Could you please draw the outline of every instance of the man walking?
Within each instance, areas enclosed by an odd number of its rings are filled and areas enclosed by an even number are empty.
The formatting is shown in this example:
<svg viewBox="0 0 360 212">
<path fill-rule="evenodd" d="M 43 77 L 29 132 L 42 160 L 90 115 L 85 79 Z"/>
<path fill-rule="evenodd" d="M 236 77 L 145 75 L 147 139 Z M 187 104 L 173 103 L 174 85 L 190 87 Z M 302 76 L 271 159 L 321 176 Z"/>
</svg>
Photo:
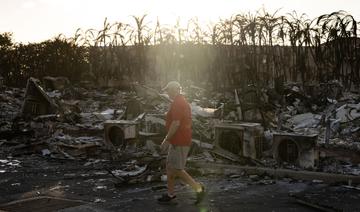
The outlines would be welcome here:
<svg viewBox="0 0 360 212">
<path fill-rule="evenodd" d="M 202 201 L 205 193 L 205 190 L 203 185 L 197 182 L 184 170 L 188 153 L 191 145 L 191 108 L 184 96 L 180 94 L 181 87 L 179 83 L 175 81 L 170 81 L 163 90 L 165 90 L 173 101 L 166 116 L 166 122 L 167 134 L 160 147 L 163 151 L 167 150 L 168 152 L 166 164 L 167 182 L 168 192 L 158 199 L 159 203 L 167 203 L 176 198 L 174 189 L 175 185 L 175 178 L 178 177 L 193 188 L 196 193 L 196 204 Z"/>
</svg>

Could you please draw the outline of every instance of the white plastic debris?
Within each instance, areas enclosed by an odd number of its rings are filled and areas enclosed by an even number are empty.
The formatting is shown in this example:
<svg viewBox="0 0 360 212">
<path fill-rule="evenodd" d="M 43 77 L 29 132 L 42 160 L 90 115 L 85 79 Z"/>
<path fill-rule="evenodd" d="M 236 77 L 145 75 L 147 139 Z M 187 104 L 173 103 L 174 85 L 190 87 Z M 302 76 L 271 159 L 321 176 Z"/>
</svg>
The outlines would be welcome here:
<svg viewBox="0 0 360 212">
<path fill-rule="evenodd" d="M 118 169 L 120 170 L 113 170 L 112 172 L 115 176 L 119 176 L 123 177 L 127 176 L 131 177 L 132 176 L 136 176 L 142 173 L 146 170 L 147 166 L 141 166 L 143 167 L 135 166 L 135 170 L 133 171 L 125 171 Z"/>
<path fill-rule="evenodd" d="M 41 150 L 43 156 L 50 155 L 51 153 L 49 149 L 45 149 Z"/>
<path fill-rule="evenodd" d="M 341 123 L 343 123 L 351 121 L 360 117 L 360 103 L 358 104 L 347 104 L 343 105 L 340 107 L 336 109 L 336 118 L 341 120 Z"/>
<path fill-rule="evenodd" d="M 308 128 L 315 127 L 319 124 L 321 117 L 321 115 L 314 114 L 310 113 L 303 113 L 305 114 L 301 114 L 293 116 L 289 121 L 294 125 L 294 129 L 304 128 Z"/>
<path fill-rule="evenodd" d="M 199 116 L 207 118 L 214 117 L 214 114 L 217 109 L 213 108 L 204 108 L 200 106 L 199 106 L 194 102 L 191 103 L 191 107 L 192 115 L 195 116 Z"/>
<path fill-rule="evenodd" d="M 161 181 L 166 182 L 167 180 L 167 175 L 162 175 L 161 177 Z"/>
</svg>

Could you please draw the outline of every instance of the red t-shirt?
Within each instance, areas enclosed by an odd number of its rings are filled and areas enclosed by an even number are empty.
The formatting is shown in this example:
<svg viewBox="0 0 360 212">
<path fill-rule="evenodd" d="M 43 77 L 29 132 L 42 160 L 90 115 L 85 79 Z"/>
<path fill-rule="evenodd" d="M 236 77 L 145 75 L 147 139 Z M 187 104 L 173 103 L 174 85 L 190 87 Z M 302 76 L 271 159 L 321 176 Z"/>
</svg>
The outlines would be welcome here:
<svg viewBox="0 0 360 212">
<path fill-rule="evenodd" d="M 166 116 L 166 128 L 168 131 L 172 122 L 172 121 L 176 121 L 178 120 L 180 121 L 180 125 L 176 132 L 173 136 L 169 141 L 171 144 L 181 146 L 190 146 L 191 144 L 191 138 L 192 134 L 191 127 L 191 109 L 189 104 L 185 98 L 184 96 L 179 94 L 175 97 Z"/>
</svg>

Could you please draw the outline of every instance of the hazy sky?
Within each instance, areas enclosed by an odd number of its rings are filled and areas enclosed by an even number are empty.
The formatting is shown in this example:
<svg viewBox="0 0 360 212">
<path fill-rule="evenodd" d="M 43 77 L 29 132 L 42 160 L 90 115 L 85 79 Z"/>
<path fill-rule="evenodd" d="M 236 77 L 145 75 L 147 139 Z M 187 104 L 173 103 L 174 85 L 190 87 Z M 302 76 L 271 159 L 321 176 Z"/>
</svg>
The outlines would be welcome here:
<svg viewBox="0 0 360 212">
<path fill-rule="evenodd" d="M 220 17 L 225 18 L 237 13 L 250 11 L 254 12 L 263 6 L 269 11 L 274 11 L 281 8 L 280 15 L 295 10 L 299 13 L 305 13 L 311 18 L 327 13 L 339 10 L 344 10 L 349 12 L 355 17 L 357 21 L 360 21 L 360 0 L 177 0 L 179 1 L 171 0 L 0 0 L 0 33 L 5 32 L 13 32 L 15 41 L 27 43 L 28 42 L 40 41 L 51 38 L 58 34 L 62 33 L 68 36 L 72 36 L 77 28 L 89 29 L 90 28 L 100 29 L 102 25 L 104 18 L 108 17 L 110 23 L 117 21 L 132 23 L 131 15 L 137 15 L 148 14 L 148 20 L 155 25 L 157 16 L 162 24 L 175 24 L 176 18 L 179 17 L 185 22 L 190 18 L 196 16 L 203 22 L 216 22 Z"/>
</svg>

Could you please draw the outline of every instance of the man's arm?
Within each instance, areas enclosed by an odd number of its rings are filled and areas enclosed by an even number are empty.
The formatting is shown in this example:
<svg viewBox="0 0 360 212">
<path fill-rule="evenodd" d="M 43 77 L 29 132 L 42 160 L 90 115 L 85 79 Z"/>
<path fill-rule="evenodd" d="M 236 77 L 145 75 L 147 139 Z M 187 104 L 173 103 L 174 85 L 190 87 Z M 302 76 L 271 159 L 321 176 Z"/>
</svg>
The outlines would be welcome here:
<svg viewBox="0 0 360 212">
<path fill-rule="evenodd" d="M 169 130 L 165 138 L 166 140 L 170 140 L 174 135 L 178 129 L 180 125 L 180 121 L 179 120 L 175 120 L 174 122 L 173 120 L 170 126 Z"/>
<path fill-rule="evenodd" d="M 180 125 L 180 121 L 179 120 L 175 120 L 174 122 L 173 120 L 169 128 L 168 132 L 161 145 L 160 147 L 163 151 L 167 146 L 168 144 L 170 139 L 174 136 Z"/>
</svg>

